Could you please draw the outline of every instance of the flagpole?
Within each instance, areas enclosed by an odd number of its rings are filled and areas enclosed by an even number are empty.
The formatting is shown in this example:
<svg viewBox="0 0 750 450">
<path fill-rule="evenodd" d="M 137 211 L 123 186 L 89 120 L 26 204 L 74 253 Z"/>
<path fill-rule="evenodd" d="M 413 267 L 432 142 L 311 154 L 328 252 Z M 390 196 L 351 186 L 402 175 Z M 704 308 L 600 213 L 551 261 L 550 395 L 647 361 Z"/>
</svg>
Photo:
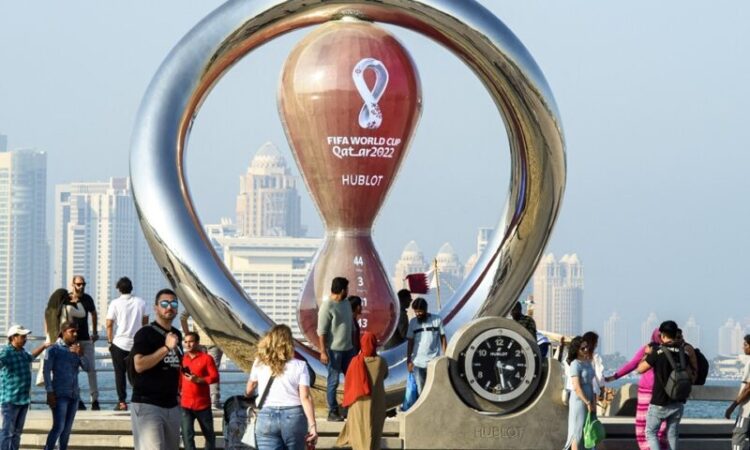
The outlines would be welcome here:
<svg viewBox="0 0 750 450">
<path fill-rule="evenodd" d="M 435 274 L 436 286 L 437 295 L 436 298 L 438 312 L 442 309 L 441 305 L 440 286 L 439 275 L 437 259 L 436 257 L 433 261 Z"/>
</svg>

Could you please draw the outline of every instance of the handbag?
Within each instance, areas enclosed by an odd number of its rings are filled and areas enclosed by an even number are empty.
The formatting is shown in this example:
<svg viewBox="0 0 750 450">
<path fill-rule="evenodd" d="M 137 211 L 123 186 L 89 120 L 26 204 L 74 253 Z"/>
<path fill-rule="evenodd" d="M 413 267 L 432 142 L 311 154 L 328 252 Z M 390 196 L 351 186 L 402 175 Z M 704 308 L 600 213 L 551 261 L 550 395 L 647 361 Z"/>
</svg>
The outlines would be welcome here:
<svg viewBox="0 0 750 450">
<path fill-rule="evenodd" d="M 247 425 L 244 433 L 241 439 L 241 442 L 252 449 L 257 449 L 255 433 L 255 427 L 257 419 L 257 413 L 262 407 L 264 403 L 274 380 L 274 376 L 272 375 L 269 380 L 259 401 L 256 407 L 250 406 L 247 410 Z"/>
<path fill-rule="evenodd" d="M 409 372 L 408 374 L 404 399 L 401 406 L 401 411 L 407 411 L 415 403 L 418 398 L 418 390 L 415 378 L 413 372 Z"/>
<path fill-rule="evenodd" d="M 605 439 L 606 433 L 603 424 L 596 418 L 592 419 L 592 413 L 588 411 L 584 426 L 583 432 L 584 442 L 584 447 L 588 449 L 594 448 Z"/>
</svg>

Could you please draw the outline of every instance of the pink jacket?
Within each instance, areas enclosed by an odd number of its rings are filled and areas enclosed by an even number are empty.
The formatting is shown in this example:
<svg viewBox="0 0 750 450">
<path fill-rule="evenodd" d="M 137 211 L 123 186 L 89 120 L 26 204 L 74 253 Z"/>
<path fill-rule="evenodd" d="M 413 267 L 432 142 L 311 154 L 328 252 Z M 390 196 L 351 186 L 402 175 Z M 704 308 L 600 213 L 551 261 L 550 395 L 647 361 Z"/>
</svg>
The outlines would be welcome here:
<svg viewBox="0 0 750 450">
<path fill-rule="evenodd" d="M 637 367 L 642 360 L 645 354 L 645 346 L 642 346 L 635 354 L 631 360 L 618 369 L 615 373 L 615 378 L 618 379 L 628 374 L 637 368 Z M 641 375 L 638 383 L 640 388 L 651 391 L 653 389 L 654 379 L 654 375 L 653 370 L 649 370 Z"/>
</svg>

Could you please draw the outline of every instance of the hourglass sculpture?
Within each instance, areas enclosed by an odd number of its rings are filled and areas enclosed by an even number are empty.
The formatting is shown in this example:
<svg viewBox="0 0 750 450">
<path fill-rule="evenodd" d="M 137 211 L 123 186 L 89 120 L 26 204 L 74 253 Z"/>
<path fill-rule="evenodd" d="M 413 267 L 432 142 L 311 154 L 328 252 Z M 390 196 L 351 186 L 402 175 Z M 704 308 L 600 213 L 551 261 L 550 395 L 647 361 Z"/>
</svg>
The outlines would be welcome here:
<svg viewBox="0 0 750 450">
<path fill-rule="evenodd" d="M 421 111 L 421 92 L 418 76 L 410 56 L 394 36 L 372 23 L 346 18 L 320 26 L 303 39 L 292 51 L 282 72 L 278 101 L 280 114 L 296 161 L 325 225 L 326 235 L 301 294 L 298 318 L 301 330 L 311 343 L 318 344 L 316 329 L 319 305 L 329 295 L 332 278 L 342 276 L 349 280 L 349 295 L 357 295 L 364 301 L 360 327 L 375 334 L 381 344 L 389 338 L 397 323 L 399 307 L 371 236 L 372 226 L 405 155 Z"/>
</svg>

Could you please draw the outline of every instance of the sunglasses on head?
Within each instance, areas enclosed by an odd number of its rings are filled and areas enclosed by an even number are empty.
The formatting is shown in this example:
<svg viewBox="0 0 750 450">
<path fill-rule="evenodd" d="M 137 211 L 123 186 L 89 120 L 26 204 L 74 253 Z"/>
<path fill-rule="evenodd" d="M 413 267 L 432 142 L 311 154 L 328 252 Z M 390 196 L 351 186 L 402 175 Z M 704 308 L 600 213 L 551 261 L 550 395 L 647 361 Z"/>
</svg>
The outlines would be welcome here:
<svg viewBox="0 0 750 450">
<path fill-rule="evenodd" d="M 174 309 L 177 309 L 179 304 L 177 300 L 167 301 L 169 300 L 163 300 L 159 302 L 159 306 L 165 309 L 170 307 Z"/>
</svg>

